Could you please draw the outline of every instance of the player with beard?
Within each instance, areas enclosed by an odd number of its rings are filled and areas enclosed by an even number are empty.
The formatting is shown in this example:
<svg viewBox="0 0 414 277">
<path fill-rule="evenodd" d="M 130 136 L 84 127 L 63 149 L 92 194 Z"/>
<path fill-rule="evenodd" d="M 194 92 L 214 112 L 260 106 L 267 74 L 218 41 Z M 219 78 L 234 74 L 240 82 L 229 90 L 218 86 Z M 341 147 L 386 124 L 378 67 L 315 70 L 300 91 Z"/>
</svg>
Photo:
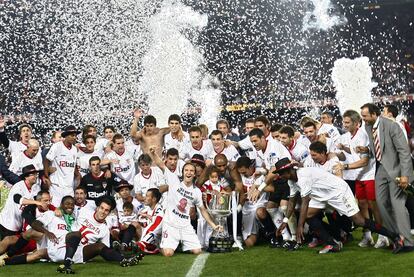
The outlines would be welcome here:
<svg viewBox="0 0 414 277">
<path fill-rule="evenodd" d="M 52 198 L 52 204 L 55 206 L 59 206 L 63 196 L 68 195 L 73 196 L 74 180 L 76 177 L 76 183 L 80 183 L 80 175 L 76 167 L 77 148 L 75 147 L 78 131 L 74 126 L 71 125 L 66 127 L 62 133 L 63 141 L 53 144 L 44 161 L 44 172 L 43 183 L 50 191 Z M 57 170 L 49 175 L 49 170 L 50 166 L 54 167 Z"/>
<path fill-rule="evenodd" d="M 4 118 L 0 115 L 0 143 L 4 145 L 3 146 L 9 150 L 12 157 L 12 159 L 19 153 L 24 151 L 27 147 L 27 145 L 29 141 L 32 137 L 32 128 L 30 125 L 26 124 L 25 123 L 20 125 L 18 129 L 19 141 L 15 141 L 9 140 L 5 131 L 5 122 Z"/>
<path fill-rule="evenodd" d="M 92 156 L 89 160 L 89 168 L 90 172 L 83 177 L 80 183 L 80 187 L 82 187 L 86 190 L 87 194 L 86 198 L 91 200 L 95 200 L 103 196 L 110 196 L 112 193 L 112 191 L 118 181 L 119 182 L 121 180 L 118 176 L 107 169 L 106 171 L 101 170 L 101 159 L 97 156 Z"/>
<path fill-rule="evenodd" d="M 190 207 L 195 206 L 200 209 L 200 212 L 214 230 L 219 230 L 223 228 L 215 224 L 205 207 L 203 205 L 201 191 L 194 185 L 195 173 L 195 165 L 188 163 L 183 166 L 183 180 L 181 183 L 175 174 L 169 173 L 176 177 L 176 182 L 161 187 L 159 191 L 169 191 L 166 201 L 166 209 L 162 229 L 161 251 L 164 256 L 172 256 L 181 240 L 184 252 L 190 250 L 193 254 L 197 254 L 201 253 L 201 246 L 195 231 L 190 222 Z"/>
<path fill-rule="evenodd" d="M 96 205 L 94 200 L 90 200 L 86 199 L 87 194 L 87 190 L 83 187 L 82 186 L 78 186 L 75 190 L 74 195 L 75 193 L 75 204 L 73 214 L 76 220 L 78 217 L 82 209 L 94 210 L 96 209 Z"/>
<path fill-rule="evenodd" d="M 279 141 L 287 148 L 291 155 L 293 159 L 301 163 L 304 161 L 309 154 L 309 149 L 308 151 L 307 147 L 300 143 L 295 139 L 295 131 L 292 126 L 286 125 L 279 129 Z"/>
</svg>

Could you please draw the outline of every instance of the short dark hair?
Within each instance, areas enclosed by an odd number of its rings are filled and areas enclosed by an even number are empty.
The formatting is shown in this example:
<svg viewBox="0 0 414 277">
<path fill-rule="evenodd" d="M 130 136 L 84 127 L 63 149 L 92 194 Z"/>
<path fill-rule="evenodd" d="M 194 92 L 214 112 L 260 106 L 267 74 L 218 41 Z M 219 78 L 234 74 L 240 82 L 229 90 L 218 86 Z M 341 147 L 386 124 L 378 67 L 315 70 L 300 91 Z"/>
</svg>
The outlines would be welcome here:
<svg viewBox="0 0 414 277">
<path fill-rule="evenodd" d="M 280 127 L 279 133 L 287 134 L 289 138 L 290 137 L 294 137 L 295 133 L 295 131 L 293 127 L 289 125 L 286 125 L 281 128 Z"/>
<path fill-rule="evenodd" d="M 75 191 L 78 190 L 83 190 L 84 193 L 87 194 L 87 191 L 85 187 L 81 186 L 77 186 L 75 189 Z"/>
<path fill-rule="evenodd" d="M 115 141 L 119 139 L 124 139 L 123 135 L 122 135 L 118 133 L 114 135 L 112 139 L 112 143 L 113 143 L 117 142 Z"/>
<path fill-rule="evenodd" d="M 104 125 L 104 130 L 103 128 L 104 132 L 108 129 L 112 130 L 114 133 L 116 132 L 115 127 L 110 125 L 106 125 L 105 127 Z"/>
<path fill-rule="evenodd" d="M 372 103 L 367 103 L 362 106 L 361 105 L 361 109 L 367 108 L 369 113 L 372 114 L 377 114 L 375 115 L 380 116 L 381 112 L 380 108 L 376 105 Z"/>
<path fill-rule="evenodd" d="M 75 201 L 74 197 L 70 196 L 71 195 L 68 195 L 64 196 L 61 200 L 61 205 L 63 205 L 63 204 L 66 200 L 70 199 L 74 201 Z"/>
<path fill-rule="evenodd" d="M 191 127 L 190 127 L 188 131 L 189 133 L 192 132 L 200 132 L 198 133 L 202 134 L 202 131 L 200 127 L 198 126 L 193 126 Z"/>
<path fill-rule="evenodd" d="M 132 210 L 133 212 L 134 207 L 132 203 L 130 202 L 124 202 L 123 207 L 123 209 Z"/>
<path fill-rule="evenodd" d="M 157 123 L 156 118 L 152 115 L 148 115 L 144 117 L 144 125 L 149 124 L 154 124 L 156 127 Z"/>
<path fill-rule="evenodd" d="M 315 122 L 311 121 L 309 121 L 303 124 L 303 129 L 310 127 L 314 127 L 315 131 L 317 128 Z"/>
<path fill-rule="evenodd" d="M 325 144 L 319 141 L 314 141 L 316 142 L 311 143 L 309 147 L 309 150 L 320 154 L 326 154 L 327 152 L 327 148 Z"/>
<path fill-rule="evenodd" d="M 230 125 L 228 121 L 224 119 L 221 119 L 216 122 L 216 127 L 218 130 L 218 125 L 220 124 L 224 124 L 226 125 L 228 129 L 230 129 Z"/>
<path fill-rule="evenodd" d="M 396 106 L 392 104 L 387 104 L 383 107 L 388 109 L 386 110 L 391 113 L 394 118 L 396 118 L 398 115 L 399 111 L 397 107 L 398 106 Z"/>
<path fill-rule="evenodd" d="M 83 143 L 86 143 L 86 140 L 89 139 L 93 139 L 93 140 L 96 144 L 96 137 L 92 135 L 84 135 L 83 138 Z"/>
<path fill-rule="evenodd" d="M 95 203 L 98 208 L 101 204 L 102 203 L 104 203 L 110 206 L 111 207 L 111 211 L 116 207 L 116 203 L 115 199 L 111 196 L 102 196 L 95 200 Z"/>
<path fill-rule="evenodd" d="M 181 124 L 182 123 L 181 118 L 178 114 L 171 114 L 168 119 L 168 123 L 171 121 L 177 121 Z"/>
<path fill-rule="evenodd" d="M 277 123 L 276 123 L 272 125 L 270 129 L 270 132 L 275 132 L 280 131 L 280 130 L 283 126 L 283 124 Z"/>
<path fill-rule="evenodd" d="M 82 135 L 83 137 L 86 136 L 90 129 L 92 129 L 92 128 L 96 130 L 96 127 L 95 126 L 90 124 L 86 124 L 83 128 L 82 131 Z"/>
<path fill-rule="evenodd" d="M 101 159 L 97 156 L 92 156 L 89 160 L 89 165 L 94 161 L 101 161 Z"/>
<path fill-rule="evenodd" d="M 260 121 L 258 122 L 263 122 L 267 127 L 268 125 L 269 127 L 270 123 L 266 116 L 259 116 L 255 118 L 255 122 Z"/>
<path fill-rule="evenodd" d="M 175 148 L 171 148 L 167 150 L 166 155 L 167 156 L 179 156 L 179 153 L 177 149 Z"/>
<path fill-rule="evenodd" d="M 250 137 L 254 136 L 258 136 L 260 138 L 264 136 L 264 132 L 260 129 L 259 128 L 255 128 L 251 130 L 249 134 Z"/>
<path fill-rule="evenodd" d="M 253 160 L 246 156 L 241 156 L 243 157 L 238 158 L 236 162 L 236 168 L 240 168 L 244 167 L 248 168 L 256 166 L 255 165 L 255 160 Z"/>
<path fill-rule="evenodd" d="M 151 188 L 147 190 L 147 192 L 151 192 L 152 197 L 155 198 L 156 198 L 156 199 L 157 204 L 160 200 L 162 196 L 161 191 L 160 193 L 159 189 L 155 188 Z"/>
<path fill-rule="evenodd" d="M 245 122 L 245 124 L 249 123 L 253 123 L 254 125 L 255 120 L 252 118 L 248 118 Z"/>
<path fill-rule="evenodd" d="M 224 138 L 223 133 L 219 130 L 213 130 L 210 135 L 210 137 L 213 135 L 219 135 L 223 138 Z"/>
<path fill-rule="evenodd" d="M 331 118 L 335 117 L 334 116 L 332 112 L 330 111 L 324 111 L 320 114 L 322 115 L 326 115 Z"/>
<path fill-rule="evenodd" d="M 147 164 L 151 164 L 152 162 L 152 161 L 151 157 L 147 154 L 143 154 L 139 156 L 138 160 L 138 164 L 141 164 L 139 163 L 143 162 Z"/>
</svg>

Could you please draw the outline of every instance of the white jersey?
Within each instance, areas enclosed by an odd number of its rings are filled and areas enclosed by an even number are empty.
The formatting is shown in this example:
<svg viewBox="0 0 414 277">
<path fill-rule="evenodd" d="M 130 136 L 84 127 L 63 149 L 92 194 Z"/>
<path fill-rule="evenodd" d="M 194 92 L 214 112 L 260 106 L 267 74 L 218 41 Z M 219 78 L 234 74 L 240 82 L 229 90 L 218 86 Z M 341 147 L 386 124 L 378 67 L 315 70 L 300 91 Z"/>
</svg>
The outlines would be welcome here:
<svg viewBox="0 0 414 277">
<path fill-rule="evenodd" d="M 164 150 L 167 151 L 172 148 L 174 148 L 179 151 L 180 154 L 184 149 L 185 145 L 191 144 L 189 135 L 187 132 L 183 132 L 184 134 L 184 136 L 182 140 L 180 141 L 172 136 L 171 132 L 164 136 Z"/>
<path fill-rule="evenodd" d="M 109 143 L 110 141 L 107 139 L 103 137 L 99 137 L 96 139 L 95 150 L 104 152 L 105 148 Z"/>
<path fill-rule="evenodd" d="M 131 140 L 127 140 L 125 143 L 125 147 L 127 152 L 131 153 L 135 161 L 137 161 L 139 157 L 142 153 L 142 151 L 141 146 L 136 144 Z"/>
<path fill-rule="evenodd" d="M 70 226 L 68 226 L 63 217 L 64 216 L 58 217 L 56 216 L 54 211 L 46 211 L 40 216 L 36 219 L 42 223 L 44 228 L 55 235 L 58 240 L 57 244 L 47 239 L 47 245 L 48 251 L 54 249 L 65 248 L 66 244 L 66 235 L 70 230 Z"/>
<path fill-rule="evenodd" d="M 203 205 L 202 198 L 202 194 L 200 190 L 192 184 L 189 188 L 182 181 L 178 186 L 174 183 L 169 185 L 168 194 L 166 201 L 165 222 L 169 225 L 179 229 L 186 228 L 191 226 L 190 215 L 190 208 L 195 206 L 201 208 Z"/>
<path fill-rule="evenodd" d="M 20 153 L 26 150 L 27 148 L 27 144 L 25 144 L 20 141 L 15 141 L 9 140 L 9 145 L 8 149 L 11 155 L 12 159 L 12 160 Z"/>
<path fill-rule="evenodd" d="M 110 248 L 110 235 L 109 228 L 105 221 L 101 222 L 97 221 L 95 217 L 95 212 L 87 209 L 82 209 L 73 227 L 72 226 L 72 231 L 79 231 L 82 237 L 80 242 L 83 246 L 88 245 L 99 242 L 101 242 Z"/>
<path fill-rule="evenodd" d="M 188 160 L 192 158 L 194 154 L 199 154 L 203 156 L 204 160 L 207 160 L 208 156 L 211 151 L 213 151 L 213 146 L 210 140 L 203 140 L 200 147 L 196 149 L 192 146 L 191 142 L 187 144 L 184 145 L 182 154 L 181 152 L 180 154 L 180 158 L 184 160 Z"/>
<path fill-rule="evenodd" d="M 126 150 L 121 154 L 119 154 L 114 151 L 111 152 L 106 155 L 105 159 L 111 160 L 111 168 L 112 172 L 113 172 L 121 178 L 127 181 L 128 181 L 129 184 L 133 184 L 133 181 L 136 174 L 134 158 L 133 153 L 130 152 Z"/>
<path fill-rule="evenodd" d="M 138 214 L 144 207 L 144 205 L 135 198 L 132 198 L 133 212 L 133 213 Z M 116 201 L 116 206 L 118 218 L 120 218 L 124 217 L 123 207 L 124 203 L 123 199 L 119 199 L 117 200 Z"/>
<path fill-rule="evenodd" d="M 340 134 L 337 128 L 334 126 L 330 124 L 327 124 L 323 123 L 318 130 L 317 134 L 324 134 L 324 133 L 328 134 L 329 138 L 331 138 L 333 141 L 333 143 L 337 143 L 335 142 L 340 138 Z"/>
<path fill-rule="evenodd" d="M 304 135 L 300 135 L 298 139 L 297 138 L 297 143 L 304 145 L 308 150 L 311 143 L 309 139 Z"/>
<path fill-rule="evenodd" d="M 143 196 L 145 196 L 148 189 L 153 188 L 158 188 L 166 183 L 163 172 L 157 167 L 151 167 L 149 176 L 143 175 L 142 171 L 135 176 L 133 181 L 135 194 L 139 194 Z"/>
<path fill-rule="evenodd" d="M 104 154 L 104 152 L 100 150 L 96 150 L 91 153 L 87 153 L 81 150 L 79 150 L 77 154 L 77 163 L 78 169 L 82 177 L 83 177 L 90 172 L 89 168 L 89 161 L 91 157 L 96 156 L 100 158 L 102 161 L 102 158 Z"/>
<path fill-rule="evenodd" d="M 313 160 L 311 156 L 308 156 L 304 161 L 303 166 L 306 167 L 314 168 L 314 167 L 323 169 L 324 170 L 332 174 L 334 174 L 334 172 L 333 167 L 340 162 L 338 158 L 338 157 L 335 156 L 328 160 L 324 163 L 323 164 L 317 163 Z"/>
<path fill-rule="evenodd" d="M 26 184 L 25 181 L 21 181 L 13 185 L 9 193 L 4 207 L 0 214 L 0 224 L 5 228 L 11 231 L 17 231 L 21 230 L 23 223 L 22 212 L 25 206 L 18 204 L 14 203 L 14 196 L 19 193 L 23 198 L 28 199 L 33 199 L 40 190 L 40 186 L 38 184 L 34 184 L 30 189 Z"/>
<path fill-rule="evenodd" d="M 251 137 L 247 136 L 245 138 L 238 142 L 239 148 L 245 151 L 247 157 L 248 157 L 251 159 L 256 159 L 257 157 L 257 152 L 250 140 L 250 138 Z"/>
<path fill-rule="evenodd" d="M 290 180 L 288 182 L 290 189 L 290 197 L 293 197 L 296 193 L 300 192 L 301 197 L 309 196 L 317 201 L 321 202 L 325 202 L 332 198 L 336 197 L 340 194 L 344 192 L 349 188 L 347 183 L 342 179 L 320 168 L 298 168 L 297 171 L 297 175 L 298 181 L 294 182 Z"/>
<path fill-rule="evenodd" d="M 260 207 L 264 207 L 268 200 L 268 193 L 264 192 L 262 192 L 259 197 L 257 201 L 255 202 L 249 201 L 247 198 L 243 206 L 243 211 L 250 211 L 255 210 Z M 261 175 L 257 178 L 253 175 L 249 177 L 241 176 L 244 189 L 244 192 L 248 192 L 253 185 L 257 185 L 258 186 L 264 182 L 265 180 L 265 176 Z"/>
<path fill-rule="evenodd" d="M 23 152 L 19 152 L 14 156 L 10 165 L 9 170 L 16 174 L 20 176 L 22 173 L 22 168 L 28 165 L 33 164 L 37 171 L 38 170 L 43 170 L 43 163 L 41 153 L 41 151 L 38 151 L 38 152 L 34 158 L 31 158 L 26 155 L 24 151 Z"/>
<path fill-rule="evenodd" d="M 60 142 L 54 143 L 46 156 L 47 159 L 52 162 L 51 166 L 57 169 L 56 171 L 50 175 L 50 179 L 51 183 L 67 190 L 73 190 L 74 177 L 76 162 L 77 152 L 77 148 L 72 145 L 69 149 L 61 140 Z"/>
<path fill-rule="evenodd" d="M 308 157 L 309 153 L 309 152 L 308 148 L 304 145 L 300 143 L 299 144 L 297 140 L 294 140 L 292 144 L 288 147 L 287 148 L 290 153 L 292 157 L 295 161 L 302 162 Z"/>
<path fill-rule="evenodd" d="M 213 160 L 214 161 L 215 156 L 218 154 L 224 154 L 229 162 L 236 162 L 240 155 L 237 150 L 233 145 L 229 145 L 229 146 L 222 148 L 224 149 L 220 152 L 216 152 L 216 151 L 213 147 L 212 150 L 208 155 L 207 159 L 209 160 Z"/>
<path fill-rule="evenodd" d="M 291 156 L 287 148 L 278 141 L 273 139 L 267 141 L 267 144 L 265 149 L 260 151 L 257 151 L 258 158 L 259 160 L 266 169 L 269 170 L 273 167 L 277 161 L 283 158 L 287 158 L 291 159 Z"/>
<path fill-rule="evenodd" d="M 155 209 L 151 209 L 151 207 L 147 206 L 142 210 L 141 214 L 149 215 L 151 216 L 150 218 L 139 216 L 139 222 L 143 225 L 143 229 L 142 233 L 145 234 L 154 230 L 159 226 L 161 226 L 161 222 L 164 216 L 164 210 L 162 206 L 158 204 L 153 208 Z"/>
<path fill-rule="evenodd" d="M 128 215 L 122 214 L 122 216 L 119 216 L 119 224 L 125 225 L 129 225 L 133 222 L 138 222 L 138 214 L 133 212 L 131 215 Z"/>
<path fill-rule="evenodd" d="M 345 163 L 349 164 L 357 161 L 364 157 L 368 157 L 368 155 L 359 153 L 356 152 L 356 147 L 359 146 L 365 147 L 369 147 L 369 140 L 368 135 L 365 130 L 365 128 L 359 128 L 353 137 L 350 132 L 343 134 L 340 139 L 340 142 L 347 147 L 349 147 L 351 153 L 350 154 L 345 151 L 341 151 L 345 154 L 346 159 Z M 369 161 L 367 166 L 361 168 L 343 171 L 343 178 L 346 180 L 360 180 L 364 181 L 369 180 L 375 180 L 375 158 L 371 158 Z"/>
<path fill-rule="evenodd" d="M 85 209 L 92 211 L 94 211 L 96 210 L 96 206 L 95 201 L 86 199 L 84 204 L 82 205 L 76 205 L 75 203 L 73 214 L 75 218 L 76 219 L 77 219 L 81 211 Z"/>
</svg>

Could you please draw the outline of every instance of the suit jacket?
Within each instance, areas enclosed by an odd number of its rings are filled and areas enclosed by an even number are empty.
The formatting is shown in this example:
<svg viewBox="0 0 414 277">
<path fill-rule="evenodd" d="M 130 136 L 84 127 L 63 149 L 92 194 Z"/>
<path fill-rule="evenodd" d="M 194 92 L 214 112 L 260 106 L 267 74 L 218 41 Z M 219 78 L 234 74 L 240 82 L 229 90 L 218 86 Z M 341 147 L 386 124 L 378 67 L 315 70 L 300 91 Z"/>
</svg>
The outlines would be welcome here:
<svg viewBox="0 0 414 277">
<path fill-rule="evenodd" d="M 400 127 L 397 123 L 387 118 L 380 116 L 379 121 L 380 146 L 381 150 L 381 163 L 391 178 L 394 179 L 399 176 L 409 176 L 409 182 L 413 182 L 413 169 L 410 154 L 410 150 L 408 144 Z M 373 126 L 365 124 L 365 127 L 369 137 L 370 150 L 372 155 L 375 156 L 372 130 Z"/>
<path fill-rule="evenodd" d="M 7 166 L 4 156 L 0 155 L 0 175 L 8 182 L 13 185 L 18 182 L 20 181 L 20 180 L 19 176 L 18 176 L 12 172 L 11 172 Z"/>
</svg>

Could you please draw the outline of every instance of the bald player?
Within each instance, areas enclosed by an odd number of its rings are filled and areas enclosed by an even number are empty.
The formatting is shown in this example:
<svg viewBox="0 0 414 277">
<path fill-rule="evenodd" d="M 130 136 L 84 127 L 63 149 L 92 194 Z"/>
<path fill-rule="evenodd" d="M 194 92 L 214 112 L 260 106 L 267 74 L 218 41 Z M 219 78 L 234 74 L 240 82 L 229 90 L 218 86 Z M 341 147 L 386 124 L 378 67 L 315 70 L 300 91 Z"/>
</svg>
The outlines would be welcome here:
<svg viewBox="0 0 414 277">
<path fill-rule="evenodd" d="M 20 152 L 16 153 L 9 168 L 12 172 L 18 175 L 22 175 L 22 168 L 30 164 L 33 164 L 38 171 L 43 170 L 43 163 L 41 153 L 39 150 L 40 148 L 39 142 L 35 139 L 28 139 L 27 149 L 22 152 Z"/>
</svg>

